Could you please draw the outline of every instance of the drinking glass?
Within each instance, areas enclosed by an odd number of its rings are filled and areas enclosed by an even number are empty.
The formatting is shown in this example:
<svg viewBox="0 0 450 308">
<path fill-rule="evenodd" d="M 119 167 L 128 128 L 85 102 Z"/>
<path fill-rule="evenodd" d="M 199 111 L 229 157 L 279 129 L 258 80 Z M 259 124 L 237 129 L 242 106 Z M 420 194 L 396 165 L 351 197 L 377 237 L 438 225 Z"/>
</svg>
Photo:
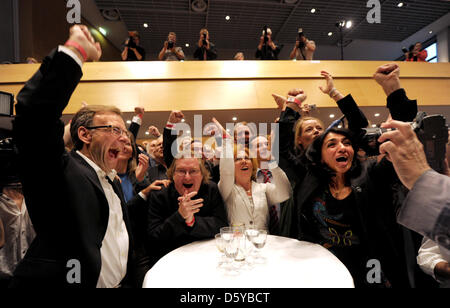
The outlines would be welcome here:
<svg viewBox="0 0 450 308">
<path fill-rule="evenodd" d="M 252 237 L 252 242 L 255 247 L 256 247 L 258 252 L 256 258 L 259 262 L 264 261 L 264 258 L 261 256 L 260 251 L 265 245 L 267 237 L 267 230 L 258 230 L 258 232 L 256 236 Z"/>
<path fill-rule="evenodd" d="M 220 233 L 219 233 L 215 235 L 215 242 L 216 246 L 221 254 L 220 255 L 220 259 L 218 265 L 220 267 L 224 264 L 226 263 L 226 258 L 224 250 L 224 242 Z"/>
</svg>

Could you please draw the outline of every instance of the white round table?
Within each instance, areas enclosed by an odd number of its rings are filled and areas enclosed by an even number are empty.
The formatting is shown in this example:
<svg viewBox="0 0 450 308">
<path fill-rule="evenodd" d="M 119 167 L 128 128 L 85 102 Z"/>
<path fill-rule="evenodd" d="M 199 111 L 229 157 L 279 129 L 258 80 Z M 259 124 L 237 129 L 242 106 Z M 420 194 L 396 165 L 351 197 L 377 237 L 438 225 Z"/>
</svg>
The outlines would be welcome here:
<svg viewBox="0 0 450 308">
<path fill-rule="evenodd" d="M 215 239 L 194 242 L 172 251 L 159 260 L 146 274 L 143 284 L 143 288 L 318 288 L 354 288 L 353 279 L 345 266 L 331 252 L 319 245 L 284 237 L 268 235 L 266 244 L 260 253 L 265 259 L 264 263 L 254 263 L 250 268 L 242 269 L 236 274 L 219 268 L 220 254 L 215 244 Z"/>
</svg>

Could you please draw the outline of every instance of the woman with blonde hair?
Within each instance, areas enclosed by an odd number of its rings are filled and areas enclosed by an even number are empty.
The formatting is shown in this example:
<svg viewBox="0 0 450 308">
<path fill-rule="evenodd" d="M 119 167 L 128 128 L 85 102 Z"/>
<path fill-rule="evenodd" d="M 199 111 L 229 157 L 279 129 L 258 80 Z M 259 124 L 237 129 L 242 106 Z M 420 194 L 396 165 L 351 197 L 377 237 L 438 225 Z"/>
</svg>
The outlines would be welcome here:
<svg viewBox="0 0 450 308">
<path fill-rule="evenodd" d="M 218 184 L 219 190 L 225 203 L 227 211 L 229 224 L 244 223 L 246 227 L 250 227 L 260 229 L 268 229 L 269 217 L 269 206 L 287 200 L 291 196 L 292 192 L 291 186 L 286 175 L 278 166 L 275 160 L 268 165 L 273 176 L 271 182 L 263 183 L 257 183 L 255 178 L 258 165 L 256 158 L 250 157 L 248 148 L 240 147 L 233 143 L 233 139 L 228 134 L 224 134 L 225 139 L 222 154 L 220 161 L 220 180 Z"/>
</svg>

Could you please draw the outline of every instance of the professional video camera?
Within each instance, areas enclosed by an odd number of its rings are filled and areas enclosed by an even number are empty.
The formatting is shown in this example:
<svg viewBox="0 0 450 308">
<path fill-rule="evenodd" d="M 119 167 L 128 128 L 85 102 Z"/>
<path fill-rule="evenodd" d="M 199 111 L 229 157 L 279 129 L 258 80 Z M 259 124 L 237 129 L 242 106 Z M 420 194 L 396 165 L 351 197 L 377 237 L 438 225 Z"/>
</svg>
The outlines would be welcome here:
<svg viewBox="0 0 450 308">
<path fill-rule="evenodd" d="M 19 180 L 16 171 L 16 152 L 12 137 L 12 122 L 14 118 L 13 113 L 13 108 L 14 98 L 13 94 L 0 91 L 0 187 L 19 182 Z"/>
<path fill-rule="evenodd" d="M 428 163 L 436 171 L 442 173 L 444 169 L 444 162 L 446 151 L 446 145 L 448 141 L 448 129 L 445 117 L 441 115 L 431 115 L 427 116 L 425 112 L 418 112 L 415 119 L 411 124 L 411 126 L 422 144 L 423 144 Z M 378 140 L 382 133 L 386 132 L 387 130 L 383 128 L 363 128 L 364 134 L 360 146 L 369 156 L 379 155 L 379 148 L 380 144 Z"/>
<path fill-rule="evenodd" d="M 303 34 L 303 29 L 301 28 L 298 29 L 298 34 L 299 48 L 303 49 L 305 47 L 305 43 L 303 42 L 304 32 Z"/>
</svg>

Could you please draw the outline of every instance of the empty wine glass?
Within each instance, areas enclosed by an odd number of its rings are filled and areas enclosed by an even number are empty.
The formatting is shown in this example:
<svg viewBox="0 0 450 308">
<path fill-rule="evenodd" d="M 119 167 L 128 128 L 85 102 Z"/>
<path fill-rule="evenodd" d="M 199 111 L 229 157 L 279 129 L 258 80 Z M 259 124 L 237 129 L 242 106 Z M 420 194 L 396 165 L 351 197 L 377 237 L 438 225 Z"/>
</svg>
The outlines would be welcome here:
<svg viewBox="0 0 450 308">
<path fill-rule="evenodd" d="M 224 264 L 226 263 L 226 258 L 224 250 L 224 242 L 220 233 L 219 233 L 215 235 L 215 242 L 216 246 L 221 254 L 220 253 L 220 258 L 218 266 L 220 267 Z"/>
<path fill-rule="evenodd" d="M 258 230 L 258 232 L 256 236 L 252 237 L 252 241 L 253 245 L 257 248 L 258 253 L 257 254 L 256 259 L 261 262 L 265 259 L 261 256 L 260 251 L 265 245 L 267 237 L 267 231 L 265 230 Z"/>
</svg>

